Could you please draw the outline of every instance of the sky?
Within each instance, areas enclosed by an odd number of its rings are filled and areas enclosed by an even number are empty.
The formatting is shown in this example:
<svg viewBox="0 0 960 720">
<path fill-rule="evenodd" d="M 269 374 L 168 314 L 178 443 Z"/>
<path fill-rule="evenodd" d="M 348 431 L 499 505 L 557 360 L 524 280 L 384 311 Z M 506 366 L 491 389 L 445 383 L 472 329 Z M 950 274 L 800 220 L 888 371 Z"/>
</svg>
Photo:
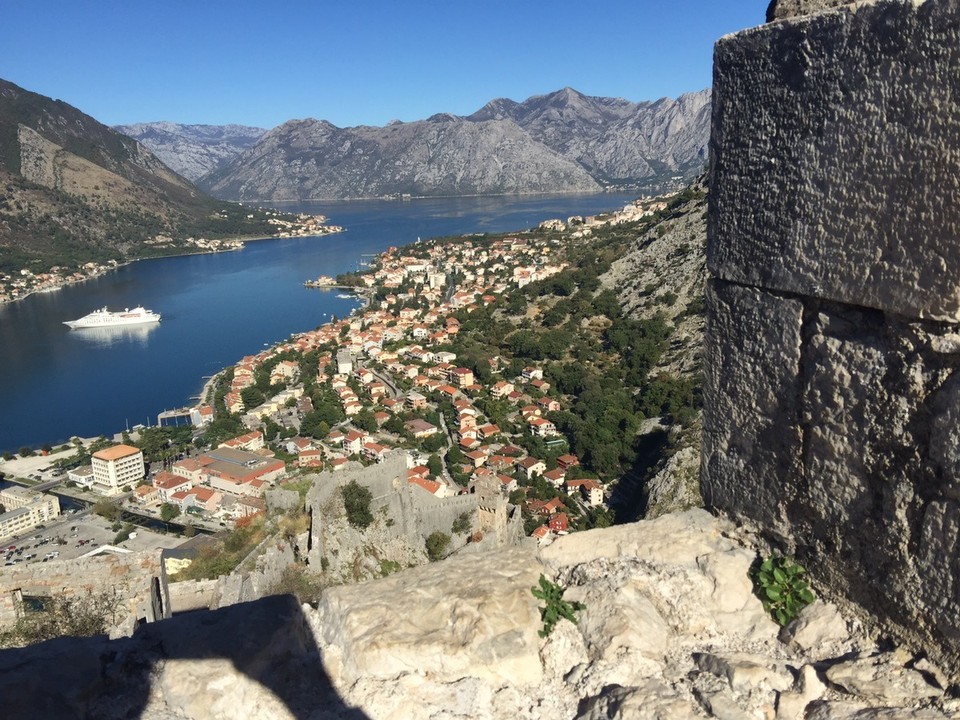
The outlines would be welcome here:
<svg viewBox="0 0 960 720">
<path fill-rule="evenodd" d="M 766 0 L 553 0 L 497 0 L 467 1 L 296 0 L 268 2 L 241 0 L 0 0 L 0 77 L 26 89 L 66 101 L 108 125 L 165 120 L 195 124 L 239 124 L 270 128 L 292 118 L 321 118 L 341 127 L 422 119 L 443 111 L 466 116 L 498 96 L 518 101 L 569 86 L 587 95 L 619 97 L 638 102 L 710 87 L 712 46 L 721 35 L 763 23 Z"/>
</svg>

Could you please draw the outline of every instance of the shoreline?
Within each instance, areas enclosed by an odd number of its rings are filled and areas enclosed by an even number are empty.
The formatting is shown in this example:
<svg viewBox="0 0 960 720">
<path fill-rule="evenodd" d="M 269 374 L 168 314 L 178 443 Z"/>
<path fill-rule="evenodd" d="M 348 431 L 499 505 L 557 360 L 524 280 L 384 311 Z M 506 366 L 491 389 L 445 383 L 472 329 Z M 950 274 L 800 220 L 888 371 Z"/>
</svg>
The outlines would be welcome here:
<svg viewBox="0 0 960 720">
<path fill-rule="evenodd" d="M 66 281 L 59 284 L 30 290 L 19 296 L 8 300 L 0 300 L 0 309 L 39 294 L 58 291 L 63 288 L 82 284 L 88 281 L 96 279 L 137 262 L 206 254 L 210 255 L 241 251 L 243 246 L 233 248 L 221 249 L 199 249 L 195 252 L 178 252 L 170 254 L 131 258 L 121 261 L 117 261 L 116 265 L 78 280 Z M 346 232 L 347 228 L 332 226 L 339 228 L 322 234 L 297 235 L 293 236 L 271 236 L 265 237 L 260 235 L 248 236 L 236 236 L 216 239 L 221 242 L 239 242 L 243 243 L 270 240 L 284 240 L 306 238 L 315 238 L 319 239 L 329 235 Z"/>
</svg>

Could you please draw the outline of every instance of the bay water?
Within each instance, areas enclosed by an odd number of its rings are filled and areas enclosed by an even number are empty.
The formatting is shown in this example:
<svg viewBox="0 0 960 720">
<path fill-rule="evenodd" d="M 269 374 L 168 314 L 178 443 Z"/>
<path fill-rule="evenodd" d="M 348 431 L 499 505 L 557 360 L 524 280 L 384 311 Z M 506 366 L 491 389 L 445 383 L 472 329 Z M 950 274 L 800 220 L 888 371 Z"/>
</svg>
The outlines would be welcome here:
<svg viewBox="0 0 960 720">
<path fill-rule="evenodd" d="M 521 230 L 546 219 L 591 214 L 622 207 L 634 196 L 619 194 L 565 195 L 417 199 L 409 201 L 340 201 L 283 206 L 284 210 L 328 215 L 330 223 L 343 226 L 346 232 L 319 237 L 250 241 L 242 251 L 167 258 L 136 262 L 86 282 L 0 306 L 0 451 L 64 442 L 72 436 L 111 435 L 135 424 L 156 425 L 158 412 L 193 403 L 208 376 L 297 332 L 315 328 L 335 316 L 344 317 L 359 303 L 335 290 L 304 289 L 304 280 L 357 269 L 363 256 L 430 237 Z M 135 328 L 71 330 L 62 324 L 105 306 L 114 311 L 141 305 L 162 315 L 161 324 Z"/>
</svg>

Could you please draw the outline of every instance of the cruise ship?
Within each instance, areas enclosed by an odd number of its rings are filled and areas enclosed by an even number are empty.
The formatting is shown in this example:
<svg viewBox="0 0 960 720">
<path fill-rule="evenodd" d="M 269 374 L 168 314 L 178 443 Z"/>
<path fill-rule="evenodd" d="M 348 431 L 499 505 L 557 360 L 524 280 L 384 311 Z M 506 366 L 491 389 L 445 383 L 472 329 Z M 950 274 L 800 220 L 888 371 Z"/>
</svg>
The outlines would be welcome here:
<svg viewBox="0 0 960 720">
<path fill-rule="evenodd" d="M 160 315 L 139 306 L 132 309 L 128 308 L 121 312 L 111 312 L 105 307 L 94 311 L 78 320 L 67 321 L 63 323 L 71 328 L 94 328 L 158 323 L 161 319 Z"/>
</svg>

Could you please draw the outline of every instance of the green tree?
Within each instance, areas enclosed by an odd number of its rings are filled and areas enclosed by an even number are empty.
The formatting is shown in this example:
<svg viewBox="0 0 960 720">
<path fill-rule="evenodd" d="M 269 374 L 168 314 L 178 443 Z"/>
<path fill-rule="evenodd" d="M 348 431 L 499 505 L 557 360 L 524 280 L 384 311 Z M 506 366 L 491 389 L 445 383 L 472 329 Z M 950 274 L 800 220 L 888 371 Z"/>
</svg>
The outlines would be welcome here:
<svg viewBox="0 0 960 720">
<path fill-rule="evenodd" d="M 432 454 L 428 460 L 427 466 L 430 472 L 434 477 L 442 475 L 443 465 L 438 455 Z"/>
<path fill-rule="evenodd" d="M 372 492 L 354 480 L 342 487 L 341 492 L 348 522 L 355 527 L 363 529 L 369 526 L 373 520 L 373 516 L 370 510 L 372 499 Z"/>
<path fill-rule="evenodd" d="M 168 522 L 180 515 L 180 510 L 177 506 L 170 503 L 163 503 L 160 508 L 160 517 L 164 522 Z"/>
<path fill-rule="evenodd" d="M 366 408 L 364 408 L 354 415 L 351 421 L 357 428 L 370 432 L 375 432 L 378 428 L 373 412 Z"/>
<path fill-rule="evenodd" d="M 435 531 L 428 536 L 425 542 L 426 551 L 430 560 L 435 561 L 441 559 L 450 541 L 450 536 L 439 531 Z"/>
<path fill-rule="evenodd" d="M 240 394 L 246 409 L 249 410 L 263 404 L 266 398 L 263 392 L 257 386 L 250 386 L 243 389 Z"/>
</svg>

